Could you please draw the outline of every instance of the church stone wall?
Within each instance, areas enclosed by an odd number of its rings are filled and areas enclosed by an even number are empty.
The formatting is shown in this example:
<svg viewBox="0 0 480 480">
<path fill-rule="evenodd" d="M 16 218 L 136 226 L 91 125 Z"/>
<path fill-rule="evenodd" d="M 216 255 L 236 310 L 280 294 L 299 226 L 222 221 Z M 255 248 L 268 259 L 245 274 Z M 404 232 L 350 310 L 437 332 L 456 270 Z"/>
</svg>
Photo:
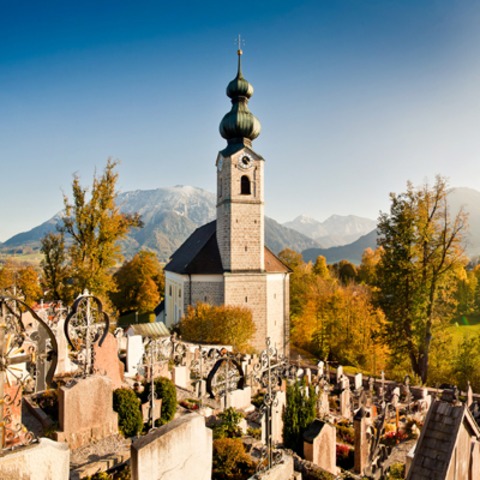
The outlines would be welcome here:
<svg viewBox="0 0 480 480">
<path fill-rule="evenodd" d="M 253 338 L 252 345 L 258 352 L 265 348 L 265 343 L 267 335 L 267 323 L 266 274 L 262 273 L 234 273 L 230 274 L 225 274 L 225 304 L 230 305 L 237 305 L 251 308 L 253 317 L 256 327 L 256 331 Z"/>
<path fill-rule="evenodd" d="M 289 320 L 288 310 L 289 300 L 289 274 L 281 273 L 273 274 L 267 274 L 267 334 L 270 338 L 272 346 L 276 347 L 278 351 L 284 354 L 288 354 L 288 342 Z"/>
<path fill-rule="evenodd" d="M 224 293 L 223 276 L 219 275 L 218 276 L 210 275 L 197 275 L 192 277 L 192 281 L 185 286 L 185 310 L 188 305 L 194 305 L 200 302 L 215 305 L 222 305 L 224 302 Z"/>
</svg>

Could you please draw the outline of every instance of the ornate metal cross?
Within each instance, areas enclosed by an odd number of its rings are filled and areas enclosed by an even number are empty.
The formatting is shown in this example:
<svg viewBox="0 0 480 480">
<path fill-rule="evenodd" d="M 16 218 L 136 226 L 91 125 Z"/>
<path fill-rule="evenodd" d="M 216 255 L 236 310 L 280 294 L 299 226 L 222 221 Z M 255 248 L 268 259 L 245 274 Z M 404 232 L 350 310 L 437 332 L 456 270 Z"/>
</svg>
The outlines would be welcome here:
<svg viewBox="0 0 480 480">
<path fill-rule="evenodd" d="M 36 439 L 31 432 L 26 432 L 21 423 L 13 424 L 14 410 L 21 411 L 21 397 L 24 389 L 34 391 L 36 386 L 37 369 L 40 359 L 44 368 L 41 373 L 45 375 L 44 381 L 47 385 L 51 385 L 57 362 L 57 344 L 53 333 L 44 321 L 26 304 L 18 298 L 3 295 L 0 299 L 0 449 L 11 448 L 31 443 Z M 39 352 L 39 341 L 41 337 L 38 330 L 43 330 L 43 350 Z M 29 320 L 25 319 L 21 312 L 25 312 L 30 315 Z"/>
<path fill-rule="evenodd" d="M 273 449 L 272 432 L 272 415 L 273 407 L 277 405 L 277 394 L 281 387 L 283 380 L 296 373 L 297 367 L 290 366 L 287 359 L 283 355 L 279 354 L 276 348 L 271 347 L 270 338 L 266 338 L 266 349 L 260 353 L 259 361 L 254 368 L 254 378 L 265 390 L 265 395 L 260 411 L 265 414 L 266 418 L 265 426 L 266 430 L 265 435 L 265 439 L 266 447 L 262 453 L 262 457 L 258 465 L 258 473 L 269 470 L 276 464 L 280 462 L 282 457 Z"/>
<path fill-rule="evenodd" d="M 109 324 L 109 317 L 103 310 L 102 302 L 96 297 L 86 291 L 81 295 L 79 295 L 75 301 L 71 312 L 68 316 L 65 322 L 64 327 L 66 337 L 74 353 L 74 360 L 79 367 L 81 374 L 85 377 L 94 373 L 94 354 L 93 345 L 96 343 L 101 346 L 108 332 Z"/>
</svg>

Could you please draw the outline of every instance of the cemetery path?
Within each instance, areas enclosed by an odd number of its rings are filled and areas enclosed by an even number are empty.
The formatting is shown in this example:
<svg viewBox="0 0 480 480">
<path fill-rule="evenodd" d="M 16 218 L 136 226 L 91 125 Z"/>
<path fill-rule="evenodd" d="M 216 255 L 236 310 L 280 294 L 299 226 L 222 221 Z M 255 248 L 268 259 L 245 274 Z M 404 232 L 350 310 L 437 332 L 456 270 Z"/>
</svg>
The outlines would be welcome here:
<svg viewBox="0 0 480 480">
<path fill-rule="evenodd" d="M 130 454 L 131 439 L 127 439 L 120 435 L 114 435 L 72 451 L 71 454 L 71 469 L 75 469 L 91 463 L 99 461 L 107 457 L 127 452 Z"/>
</svg>

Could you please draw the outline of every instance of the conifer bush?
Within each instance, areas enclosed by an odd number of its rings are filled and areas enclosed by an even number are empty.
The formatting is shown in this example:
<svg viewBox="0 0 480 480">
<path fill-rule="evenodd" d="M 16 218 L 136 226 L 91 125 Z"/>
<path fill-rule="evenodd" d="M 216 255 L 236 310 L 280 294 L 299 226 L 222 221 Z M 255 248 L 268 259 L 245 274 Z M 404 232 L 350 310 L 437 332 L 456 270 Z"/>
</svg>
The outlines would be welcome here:
<svg viewBox="0 0 480 480">
<path fill-rule="evenodd" d="M 118 388 L 113 393 L 113 408 L 118 414 L 118 423 L 120 432 L 126 437 L 131 437 L 137 435 L 142 431 L 143 425 L 143 420 L 140 408 L 140 400 L 137 396 L 134 391 L 128 388 Z"/>
<path fill-rule="evenodd" d="M 161 412 L 161 418 L 155 423 L 158 425 L 162 425 L 167 423 L 173 419 L 175 415 L 177 407 L 177 402 L 176 389 L 174 383 L 166 377 L 159 377 L 154 380 L 156 398 L 162 399 Z M 151 387 L 148 381 L 144 386 L 144 390 L 142 394 L 142 402 L 147 403 Z"/>
</svg>

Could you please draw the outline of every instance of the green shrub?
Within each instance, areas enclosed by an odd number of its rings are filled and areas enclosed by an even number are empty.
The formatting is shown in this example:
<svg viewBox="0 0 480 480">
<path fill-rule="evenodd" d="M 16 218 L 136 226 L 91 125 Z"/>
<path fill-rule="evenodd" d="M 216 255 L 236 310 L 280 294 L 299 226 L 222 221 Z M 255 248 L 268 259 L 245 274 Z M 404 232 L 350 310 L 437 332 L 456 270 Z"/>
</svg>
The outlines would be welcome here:
<svg viewBox="0 0 480 480">
<path fill-rule="evenodd" d="M 232 407 L 229 407 L 222 412 L 218 415 L 221 421 L 221 423 L 214 428 L 213 434 L 215 439 L 229 437 L 229 438 L 242 437 L 242 432 L 239 426 L 240 421 L 244 418 L 243 414 Z"/>
<path fill-rule="evenodd" d="M 386 476 L 386 480 L 400 480 L 405 478 L 405 465 L 401 463 L 397 462 L 392 464 Z"/>
<path fill-rule="evenodd" d="M 162 425 L 167 423 L 173 419 L 176 412 L 177 406 L 176 388 L 172 381 L 164 377 L 159 377 L 154 380 L 155 386 L 155 394 L 158 399 L 162 399 L 161 414 L 161 418 L 156 423 L 156 425 Z M 142 396 L 142 402 L 147 402 L 151 387 L 149 382 L 144 385 L 145 387 Z"/>
<path fill-rule="evenodd" d="M 140 433 L 143 427 L 143 420 L 140 408 L 140 401 L 139 399 L 133 390 L 126 388 L 118 388 L 113 393 L 113 408 L 118 414 L 118 423 L 120 431 L 125 437 L 129 437 L 137 435 Z"/>
</svg>

